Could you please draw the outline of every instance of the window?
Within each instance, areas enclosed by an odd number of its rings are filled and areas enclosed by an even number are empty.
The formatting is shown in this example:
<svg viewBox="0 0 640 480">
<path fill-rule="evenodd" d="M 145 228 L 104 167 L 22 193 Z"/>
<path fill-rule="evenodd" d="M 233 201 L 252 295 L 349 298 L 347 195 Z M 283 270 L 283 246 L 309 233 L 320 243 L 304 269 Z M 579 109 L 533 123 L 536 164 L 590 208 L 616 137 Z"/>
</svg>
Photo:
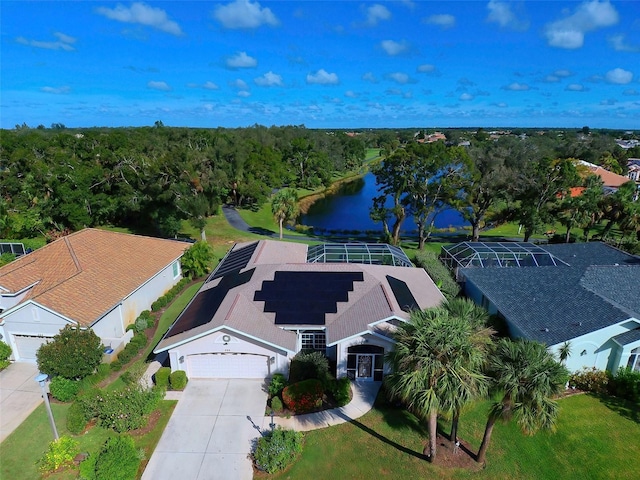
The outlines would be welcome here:
<svg viewBox="0 0 640 480">
<path fill-rule="evenodd" d="M 305 331 L 301 333 L 301 349 L 307 351 L 311 350 L 314 351 L 320 351 L 324 352 L 326 349 L 326 335 L 324 331 Z"/>
<path fill-rule="evenodd" d="M 180 273 L 179 264 L 178 262 L 175 262 L 172 267 L 173 267 L 173 276 L 174 278 L 178 277 Z"/>
<path fill-rule="evenodd" d="M 640 347 L 637 348 L 632 350 L 627 365 L 627 367 L 634 371 L 640 371 Z"/>
</svg>

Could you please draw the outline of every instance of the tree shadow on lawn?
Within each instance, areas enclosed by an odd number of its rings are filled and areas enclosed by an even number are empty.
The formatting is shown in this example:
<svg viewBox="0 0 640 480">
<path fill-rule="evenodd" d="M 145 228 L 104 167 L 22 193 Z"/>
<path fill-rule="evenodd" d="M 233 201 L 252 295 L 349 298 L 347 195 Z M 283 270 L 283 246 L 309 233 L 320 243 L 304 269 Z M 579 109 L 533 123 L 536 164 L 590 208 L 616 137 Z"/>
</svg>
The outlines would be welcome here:
<svg viewBox="0 0 640 480">
<path fill-rule="evenodd" d="M 598 394 L 592 394 L 591 395 L 598 399 L 604 405 L 621 416 L 640 424 L 640 404 L 621 398 Z"/>
</svg>

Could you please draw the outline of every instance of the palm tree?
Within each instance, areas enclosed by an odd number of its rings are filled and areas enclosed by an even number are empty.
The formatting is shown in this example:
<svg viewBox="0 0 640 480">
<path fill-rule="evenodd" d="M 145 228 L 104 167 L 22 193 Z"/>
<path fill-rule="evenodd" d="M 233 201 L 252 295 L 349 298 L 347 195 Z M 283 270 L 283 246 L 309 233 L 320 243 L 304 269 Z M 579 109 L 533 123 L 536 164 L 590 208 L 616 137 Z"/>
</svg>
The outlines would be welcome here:
<svg viewBox="0 0 640 480">
<path fill-rule="evenodd" d="M 558 350 L 558 356 L 559 360 L 562 365 L 566 365 L 567 358 L 568 359 L 571 355 L 571 341 L 567 341 L 562 344 Z"/>
<path fill-rule="evenodd" d="M 277 192 L 274 196 L 271 203 L 271 208 L 275 219 L 279 225 L 279 236 L 281 240 L 283 237 L 283 224 L 293 219 L 297 216 L 299 211 L 298 202 L 298 197 L 296 191 L 292 189 L 284 189 Z"/>
<path fill-rule="evenodd" d="M 531 340 L 517 341 L 502 339 L 498 343 L 495 351 L 490 360 L 489 370 L 495 389 L 501 392 L 501 399 L 493 403 L 490 411 L 483 438 L 477 457 L 478 463 L 484 463 L 493 428 L 497 420 L 507 421 L 515 417 L 523 433 L 531 435 L 541 428 L 554 430 L 559 407 L 552 397 L 562 391 L 568 377 L 568 370 L 556 360 L 543 344 Z"/>
<path fill-rule="evenodd" d="M 392 373 L 384 378 L 392 398 L 397 398 L 406 403 L 409 409 L 420 417 L 427 420 L 427 428 L 429 435 L 429 443 L 424 452 L 432 463 L 435 459 L 437 444 L 437 417 L 439 413 L 450 413 L 459 406 L 458 396 L 465 398 L 472 396 L 475 391 L 487 379 L 480 371 L 482 351 L 477 348 L 472 341 L 474 331 L 470 323 L 448 313 L 445 307 L 437 307 L 423 311 L 412 311 L 409 322 L 401 325 L 395 334 L 396 344 L 394 349 L 386 355 L 386 359 L 391 366 Z"/>
<path fill-rule="evenodd" d="M 443 308 L 451 315 L 469 323 L 469 338 L 477 352 L 470 360 L 478 363 L 469 367 L 470 371 L 479 371 L 483 369 L 493 343 L 494 330 L 487 325 L 489 318 L 488 311 L 483 307 L 476 304 L 470 299 L 458 297 L 447 301 Z M 460 379 L 457 395 L 453 395 L 451 432 L 450 437 L 451 441 L 456 441 L 457 437 L 459 419 L 463 407 L 475 399 L 486 394 L 488 384 L 485 377 L 479 378 L 473 375 L 464 375 Z"/>
</svg>

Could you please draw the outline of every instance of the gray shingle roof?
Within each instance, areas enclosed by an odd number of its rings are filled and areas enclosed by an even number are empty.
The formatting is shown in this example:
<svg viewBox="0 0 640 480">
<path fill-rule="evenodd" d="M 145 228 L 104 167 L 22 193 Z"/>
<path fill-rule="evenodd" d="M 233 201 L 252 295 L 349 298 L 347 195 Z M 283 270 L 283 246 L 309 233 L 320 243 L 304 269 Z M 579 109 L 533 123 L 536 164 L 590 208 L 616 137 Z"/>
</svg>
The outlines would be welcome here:
<svg viewBox="0 0 640 480">
<path fill-rule="evenodd" d="M 628 331 L 618 335 L 617 335 L 612 338 L 619 344 L 623 346 L 629 344 L 633 343 L 640 340 L 640 328 L 636 328 L 636 329 Z"/>
<path fill-rule="evenodd" d="M 601 243 L 549 245 L 548 250 L 572 266 L 495 269 L 469 268 L 460 270 L 464 277 L 479 288 L 507 319 L 528 338 L 554 345 L 625 320 L 631 317 L 640 318 L 639 302 L 640 266 L 639 259 Z"/>
</svg>

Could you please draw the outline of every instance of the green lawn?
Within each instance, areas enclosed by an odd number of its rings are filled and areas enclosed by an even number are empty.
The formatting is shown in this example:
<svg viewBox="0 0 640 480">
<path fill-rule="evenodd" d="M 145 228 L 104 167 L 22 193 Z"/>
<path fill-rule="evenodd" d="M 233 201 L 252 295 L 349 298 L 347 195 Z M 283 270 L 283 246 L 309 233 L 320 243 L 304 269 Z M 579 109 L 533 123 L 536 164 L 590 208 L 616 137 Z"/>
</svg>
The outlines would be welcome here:
<svg viewBox="0 0 640 480">
<path fill-rule="evenodd" d="M 47 449 L 49 443 L 53 437 L 43 403 L 0 445 L 0 480 L 35 480 L 40 478 L 37 463 Z M 71 436 L 66 428 L 66 418 L 70 405 L 54 403 L 51 405 L 59 435 L 69 435 L 80 443 L 80 452 L 96 452 L 109 436 L 116 435 L 113 431 L 95 426 L 83 435 Z M 162 413 L 160 419 L 152 430 L 145 435 L 135 437 L 137 447 L 145 449 L 146 458 L 150 457 L 161 436 L 164 429 L 177 402 L 173 401 L 161 401 L 159 408 Z M 77 470 L 72 469 L 47 476 L 50 480 L 71 480 L 77 478 Z"/>
<path fill-rule="evenodd" d="M 640 426 L 637 413 L 633 420 L 634 407 L 627 404 L 618 405 L 622 415 L 597 398 L 587 395 L 578 395 L 560 400 L 560 417 L 556 434 L 543 432 L 531 437 L 522 435 L 515 424 L 498 424 L 494 429 L 492 441 L 488 451 L 486 469 L 476 472 L 472 472 L 435 466 L 422 459 L 421 455 L 427 432 L 414 416 L 403 410 L 382 403 L 355 422 L 307 433 L 303 454 L 289 470 L 272 477 L 278 479 L 298 479 L 315 478 L 319 472 L 324 472 L 326 477 L 345 479 L 378 478 L 515 479 L 562 479 L 567 478 L 600 479 L 635 478 L 640 470 L 639 440 Z M 471 443 L 475 453 L 482 437 L 488 404 L 483 402 L 464 414 L 460 424 L 460 438 Z"/>
</svg>

